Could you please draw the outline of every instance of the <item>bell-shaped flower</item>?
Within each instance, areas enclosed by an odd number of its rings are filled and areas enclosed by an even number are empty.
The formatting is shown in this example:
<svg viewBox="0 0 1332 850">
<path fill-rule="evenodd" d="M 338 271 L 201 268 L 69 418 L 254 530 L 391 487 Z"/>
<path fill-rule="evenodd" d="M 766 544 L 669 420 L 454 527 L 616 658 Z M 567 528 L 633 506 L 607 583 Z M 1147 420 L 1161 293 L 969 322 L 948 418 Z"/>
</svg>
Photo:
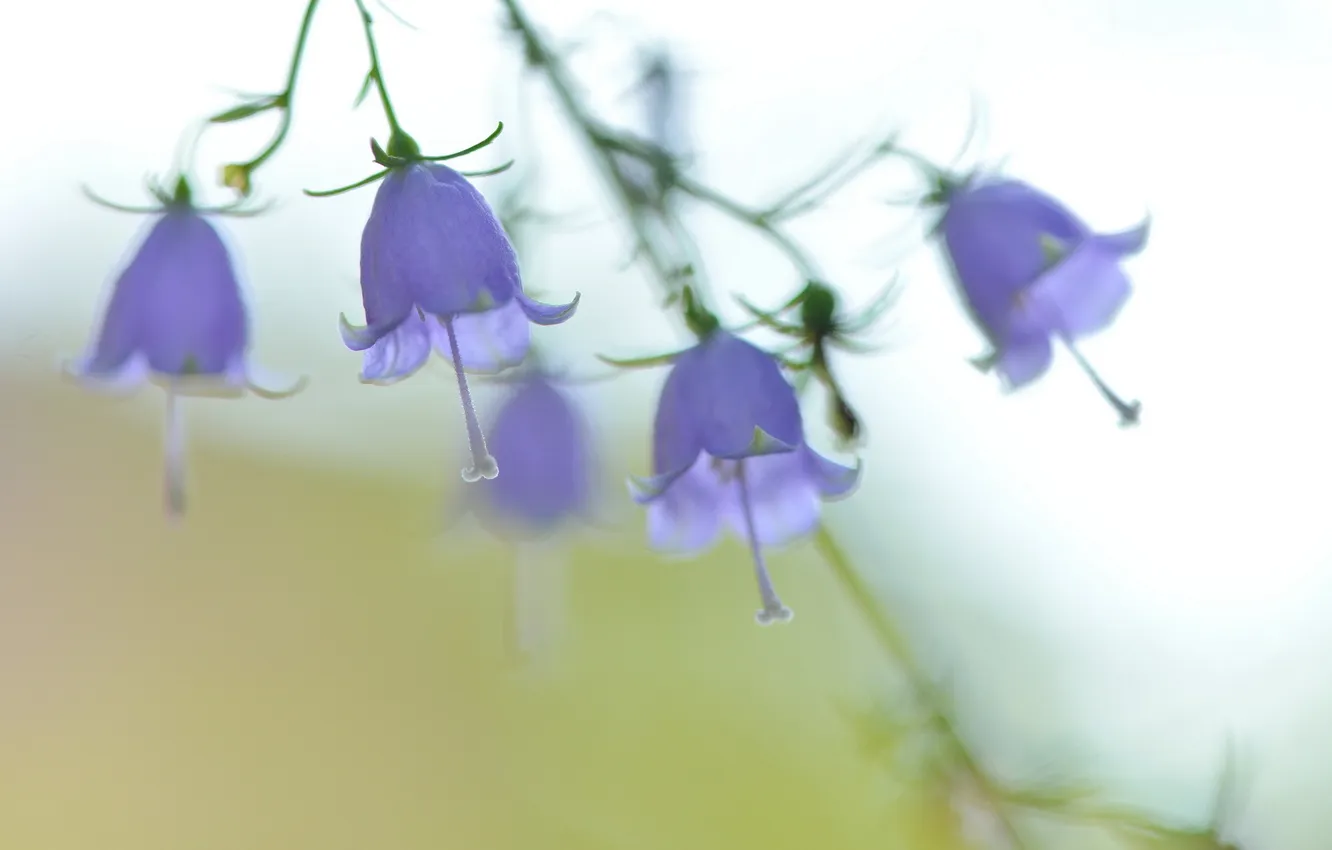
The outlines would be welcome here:
<svg viewBox="0 0 1332 850">
<path fill-rule="evenodd" d="M 1059 201 L 1019 180 L 975 177 L 958 183 L 940 196 L 945 209 L 939 228 L 957 282 L 970 313 L 991 344 L 992 351 L 976 365 L 996 369 L 1010 390 L 1025 386 L 1047 372 L 1052 360 L 1052 340 L 1057 338 L 1067 346 L 1126 423 L 1135 421 L 1140 405 L 1124 401 L 1107 387 L 1076 349 L 1074 341 L 1105 329 L 1112 323 L 1130 297 L 1131 285 L 1120 263 L 1143 249 L 1148 239 L 1149 219 L 1128 231 L 1098 234 Z"/>
<path fill-rule="evenodd" d="M 182 177 L 173 200 L 166 204 L 116 281 L 93 344 L 79 361 L 65 365 L 66 371 L 88 388 L 129 392 L 151 379 L 166 389 L 165 502 L 169 515 L 182 515 L 185 503 L 185 430 L 178 402 L 181 395 L 241 396 L 247 389 L 264 398 L 284 398 L 299 390 L 304 378 L 285 389 L 267 389 L 246 358 L 250 341 L 248 315 L 231 257 L 219 233 L 200 211 L 189 204 L 189 188 Z"/>
<path fill-rule="evenodd" d="M 508 397 L 502 402 L 489 430 L 489 448 L 498 463 L 505 463 L 505 475 L 480 483 L 470 499 L 484 523 L 505 536 L 539 537 L 547 534 L 567 519 L 586 516 L 592 505 L 592 457 L 587 423 L 574 401 L 546 375 L 533 371 L 516 378 Z"/>
<path fill-rule="evenodd" d="M 764 560 L 763 547 L 779 545 L 813 532 L 819 523 L 822 500 L 844 496 L 854 490 L 861 469 L 842 466 L 819 455 L 806 444 L 800 408 L 794 391 L 772 356 L 724 330 L 714 330 L 697 345 L 677 356 L 661 393 L 654 426 L 652 479 L 630 481 L 635 500 L 646 506 L 650 544 L 656 548 L 693 553 L 710 547 L 726 524 L 750 546 L 762 607 L 755 618 L 762 625 L 789 620 L 792 615 L 775 591 Z"/>
<path fill-rule="evenodd" d="M 578 404 L 553 378 L 535 368 L 513 378 L 508 392 L 488 430 L 490 450 L 505 474 L 467 487 L 464 502 L 494 536 L 514 544 L 516 555 L 513 580 L 512 617 L 513 645 L 520 656 L 531 661 L 546 653 L 558 639 L 563 617 L 567 547 L 550 538 L 572 520 L 589 520 L 593 506 L 594 460 L 589 426 Z"/>
<path fill-rule="evenodd" d="M 530 344 L 530 324 L 555 325 L 573 316 L 579 297 L 564 305 L 547 305 L 528 298 L 523 291 L 516 254 L 488 202 L 462 174 L 440 163 L 417 160 L 393 166 L 379 187 L 361 242 L 361 286 L 366 326 L 354 327 L 342 318 L 342 336 L 349 349 L 364 352 L 361 380 L 386 385 L 410 376 L 426 362 L 433 349 L 452 362 L 458 380 L 471 451 L 471 465 L 462 472 L 466 481 L 495 478 L 499 469 L 488 449 L 470 397 L 465 371 L 496 372 L 522 362 Z"/>
</svg>

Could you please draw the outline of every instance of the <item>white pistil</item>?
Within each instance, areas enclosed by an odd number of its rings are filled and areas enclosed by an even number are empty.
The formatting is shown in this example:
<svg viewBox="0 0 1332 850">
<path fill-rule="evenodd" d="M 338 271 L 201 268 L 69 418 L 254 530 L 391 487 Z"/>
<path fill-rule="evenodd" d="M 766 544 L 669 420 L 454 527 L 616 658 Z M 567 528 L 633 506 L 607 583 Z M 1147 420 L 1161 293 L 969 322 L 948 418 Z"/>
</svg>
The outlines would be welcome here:
<svg viewBox="0 0 1332 850">
<path fill-rule="evenodd" d="M 471 483 L 484 479 L 495 479 L 499 472 L 497 463 L 488 451 L 470 394 L 451 315 L 446 315 L 440 319 L 446 332 L 459 389 L 467 428 L 472 459 L 472 466 L 462 470 L 461 474 L 464 481 Z"/>
<path fill-rule="evenodd" d="M 735 463 L 735 478 L 739 487 L 739 493 L 746 535 L 751 550 L 755 574 L 763 607 L 756 615 L 756 622 L 760 625 L 770 625 L 776 622 L 789 622 L 793 617 L 793 612 L 782 603 L 774 587 L 767 569 L 757 537 L 754 525 L 753 513 L 744 460 Z"/>
</svg>

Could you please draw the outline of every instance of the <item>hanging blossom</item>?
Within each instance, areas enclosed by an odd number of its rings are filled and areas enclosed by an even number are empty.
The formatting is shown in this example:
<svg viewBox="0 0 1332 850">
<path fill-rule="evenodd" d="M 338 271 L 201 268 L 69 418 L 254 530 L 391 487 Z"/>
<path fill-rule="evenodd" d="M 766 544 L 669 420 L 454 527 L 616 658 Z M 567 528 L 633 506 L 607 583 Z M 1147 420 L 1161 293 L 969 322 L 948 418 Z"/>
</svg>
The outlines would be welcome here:
<svg viewBox="0 0 1332 850">
<path fill-rule="evenodd" d="M 501 536 L 539 537 L 548 534 L 566 520 L 587 515 L 591 507 L 592 482 L 590 441 L 586 422 L 572 398 L 548 375 L 534 368 L 515 378 L 490 427 L 490 450 L 498 463 L 505 463 L 505 475 L 483 482 L 468 498 L 484 522 Z"/>
<path fill-rule="evenodd" d="M 305 384 L 302 377 L 283 390 L 262 387 L 275 381 L 259 378 L 247 358 L 249 339 L 248 315 L 231 258 L 217 230 L 192 203 L 190 185 L 182 175 L 172 193 L 153 187 L 162 207 L 133 209 L 94 199 L 113 208 L 131 212 L 155 213 L 159 216 L 116 281 L 94 343 L 81 359 L 64 367 L 67 373 L 89 388 L 118 392 L 134 391 L 151 378 L 166 390 L 165 506 L 169 516 L 181 516 L 185 508 L 186 441 L 179 401 L 182 396 L 240 396 L 248 390 L 266 399 L 292 396 Z M 225 207 L 211 212 L 234 213 L 235 207 Z"/>
<path fill-rule="evenodd" d="M 630 479 L 635 501 L 646 506 L 650 544 L 655 548 L 694 553 L 710 548 L 726 524 L 750 546 L 762 606 L 755 618 L 760 625 L 789 621 L 793 613 L 780 600 L 764 562 L 763 550 L 809 534 L 818 526 L 822 500 L 849 495 L 858 482 L 860 467 L 845 467 L 822 457 L 806 445 L 797 397 L 772 356 L 726 331 L 714 328 L 694 347 L 675 356 L 659 401 L 654 428 L 652 479 Z"/>
<path fill-rule="evenodd" d="M 931 167 L 936 190 L 929 200 L 945 208 L 938 230 L 967 308 L 991 344 L 991 352 L 973 362 L 984 371 L 995 369 L 1010 390 L 1032 383 L 1050 369 L 1053 339 L 1060 339 L 1126 424 L 1136 423 L 1141 404 L 1126 401 L 1110 389 L 1076 348 L 1076 341 L 1110 327 L 1131 294 L 1130 282 L 1121 268 L 1121 261 L 1142 251 L 1148 239 L 1150 220 L 1120 233 L 1096 233 L 1057 199 L 1023 182 L 987 174 L 955 179 Z"/>
<path fill-rule="evenodd" d="M 510 389 L 489 428 L 490 448 L 498 464 L 504 465 L 505 474 L 467 488 L 466 499 L 484 526 L 500 539 L 516 542 L 512 592 L 512 644 L 521 658 L 531 662 L 546 655 L 562 634 L 567 563 L 565 548 L 549 538 L 572 520 L 589 518 L 593 506 L 593 472 L 592 443 L 586 419 L 572 397 L 558 385 L 557 379 L 535 366 L 510 379 Z"/>
<path fill-rule="evenodd" d="M 466 371 L 493 373 L 521 363 L 530 345 L 530 323 L 555 326 L 574 315 L 579 297 L 564 305 L 549 305 L 532 300 L 523 292 L 516 253 L 490 205 L 464 175 L 437 161 L 421 157 L 414 141 L 400 132 L 391 139 L 388 155 L 374 145 L 377 162 L 388 166 L 363 232 L 361 248 L 361 286 L 366 325 L 357 328 L 341 317 L 341 333 L 349 349 L 364 352 L 361 381 L 388 385 L 412 375 L 424 365 L 433 349 L 453 363 L 469 438 L 472 463 L 461 472 L 467 482 L 496 478 L 499 466 L 489 451 L 467 386 Z"/>
</svg>

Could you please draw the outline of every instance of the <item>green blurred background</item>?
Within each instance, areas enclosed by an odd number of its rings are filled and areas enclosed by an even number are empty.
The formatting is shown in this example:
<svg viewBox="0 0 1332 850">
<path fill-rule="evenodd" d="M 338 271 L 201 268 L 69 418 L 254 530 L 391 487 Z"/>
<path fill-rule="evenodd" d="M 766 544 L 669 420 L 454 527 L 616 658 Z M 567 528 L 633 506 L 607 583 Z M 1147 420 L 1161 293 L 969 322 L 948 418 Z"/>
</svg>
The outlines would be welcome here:
<svg viewBox="0 0 1332 850">
<path fill-rule="evenodd" d="M 0 593 L 0 846 L 56 848 L 670 847 L 807 846 L 877 847 L 905 823 L 842 709 L 863 697 L 873 660 L 862 625 L 809 554 L 776 559 L 777 580 L 800 614 L 790 628 L 761 630 L 753 626 L 754 593 L 743 547 L 733 541 L 698 561 L 668 563 L 647 555 L 634 532 L 570 541 L 570 626 L 549 663 L 516 665 L 505 633 L 516 552 L 475 533 L 432 544 L 441 493 L 405 481 L 271 463 L 201 443 L 192 450 L 190 516 L 169 528 L 158 511 L 160 465 L 155 434 L 127 423 L 111 402 L 85 396 L 73 387 L 10 384 L 5 461 L 6 532 L 0 541 L 4 585 Z M 913 813 L 925 835 L 946 835 L 940 813 Z"/>
</svg>

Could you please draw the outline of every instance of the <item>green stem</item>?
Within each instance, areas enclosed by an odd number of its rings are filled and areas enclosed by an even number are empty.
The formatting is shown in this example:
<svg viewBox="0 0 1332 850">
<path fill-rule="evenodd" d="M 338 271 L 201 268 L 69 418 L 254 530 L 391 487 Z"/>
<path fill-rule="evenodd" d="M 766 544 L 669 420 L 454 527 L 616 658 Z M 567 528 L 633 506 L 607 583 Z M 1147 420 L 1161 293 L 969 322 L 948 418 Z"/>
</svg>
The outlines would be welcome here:
<svg viewBox="0 0 1332 850">
<path fill-rule="evenodd" d="M 642 219 L 637 206 L 631 200 L 633 190 L 624 183 L 611 152 L 602 142 L 602 135 L 598 130 L 598 122 L 589 114 L 574 91 L 574 87 L 563 67 L 541 39 L 533 23 L 516 0 L 499 0 L 511 18 L 512 25 L 522 38 L 527 56 L 536 58 L 536 65 L 542 72 L 567 118 L 578 130 L 593 154 L 606 180 L 610 183 L 637 238 L 639 253 L 645 258 L 660 281 L 670 281 L 674 276 L 674 270 L 655 248 L 645 223 Z"/>
<path fill-rule="evenodd" d="M 656 252 L 631 199 L 630 189 L 619 176 L 610 149 L 599 126 L 580 101 L 563 67 L 543 42 L 517 0 L 499 0 L 511 17 L 512 25 L 524 40 L 525 54 L 544 75 L 569 121 L 579 129 L 621 202 L 642 249 L 660 282 L 670 281 L 670 267 Z M 988 793 L 994 788 L 944 714 L 936 687 L 915 665 L 906 643 L 881 610 L 825 526 L 820 526 L 815 543 L 871 627 L 883 649 L 903 667 L 922 701 L 930 707 L 932 722 L 946 740 L 960 763 Z M 801 274 L 811 281 L 821 278 L 811 258 L 791 239 L 768 222 L 765 217 L 704 186 L 677 175 L 677 186 L 683 191 L 762 232 L 782 250 Z M 1002 812 L 996 812 L 1015 848 L 1024 846 L 1015 828 Z"/>
<path fill-rule="evenodd" d="M 1010 808 L 1048 810 L 1047 806 L 1026 803 L 1009 789 L 1001 786 L 984 771 L 950 718 L 948 701 L 924 670 L 916 663 L 907 642 L 857 572 L 826 526 L 820 526 L 815 536 L 816 547 L 884 650 L 899 666 L 929 717 L 928 723 L 944 742 L 954 760 L 985 795 L 1010 845 L 1020 850 L 1027 846 L 1009 813 Z M 674 269 L 659 250 L 634 199 L 634 190 L 618 169 L 614 153 L 625 149 L 604 131 L 576 94 L 574 83 L 554 53 L 547 46 L 517 0 L 499 0 L 510 17 L 512 28 L 521 36 L 527 63 L 544 75 L 568 121 L 578 129 L 620 203 L 639 245 L 637 256 L 645 258 L 660 283 L 670 292 L 675 278 Z M 812 202 L 806 195 L 821 181 L 811 181 L 766 210 L 755 211 L 682 175 L 676 175 L 674 187 L 766 235 L 808 281 L 822 281 L 814 262 L 796 242 L 773 224 L 774 219 L 792 217 L 805 211 Z M 947 174 L 921 156 L 888 144 L 881 144 L 849 171 L 855 175 L 887 152 L 895 153 L 912 162 L 934 181 L 942 181 Z M 1087 819 L 1158 834 L 1177 834 L 1147 819 L 1114 812 L 1089 813 Z M 848 180 L 824 175 L 833 186 L 819 194 L 825 197 Z M 687 290 L 678 305 L 686 320 L 692 300 Z"/>
<path fill-rule="evenodd" d="M 767 214 L 756 212 L 708 187 L 695 182 L 682 174 L 676 177 L 676 186 L 686 193 L 762 233 L 780 249 L 806 281 L 822 281 L 823 277 L 810 257 L 795 241 L 768 221 Z"/>
<path fill-rule="evenodd" d="M 277 131 L 267 147 L 255 157 L 241 166 L 247 174 L 251 174 L 276 153 L 284 142 L 292 124 L 294 96 L 297 81 L 313 17 L 320 0 L 309 0 L 304 13 L 289 68 L 285 87 L 280 96 L 282 104 L 280 121 Z"/>
<path fill-rule="evenodd" d="M 371 64 L 370 75 L 374 82 L 388 124 L 392 135 L 401 135 L 402 132 L 385 86 L 376 44 L 373 34 L 373 20 L 362 0 L 354 0 L 360 13 Z"/>
<path fill-rule="evenodd" d="M 512 19 L 512 24 L 525 41 L 526 55 L 537 58 L 536 64 L 548 81 L 569 121 L 578 127 L 613 187 L 656 275 L 664 283 L 669 280 L 670 268 L 656 252 L 629 196 L 630 190 L 619 177 L 609 148 L 605 145 L 597 123 L 583 106 L 562 66 L 542 41 L 534 26 L 516 0 L 500 0 Z M 903 667 L 924 703 L 931 707 L 932 724 L 940 731 L 962 765 L 985 790 L 990 791 L 994 785 L 981 770 L 941 709 L 937 691 L 932 682 L 915 666 L 905 642 L 881 610 L 826 528 L 820 526 L 815 543 L 875 633 L 884 650 Z M 813 263 L 796 243 L 766 221 L 765 217 L 705 187 L 677 177 L 682 190 L 762 232 L 778 246 L 807 279 L 818 280 L 820 276 Z M 1016 830 L 1003 814 L 998 815 L 1015 848 L 1023 846 Z"/>
<path fill-rule="evenodd" d="M 945 708 L 945 701 L 936 685 L 915 661 L 905 639 L 882 608 L 825 525 L 820 525 L 814 539 L 816 548 L 844 588 L 849 598 L 873 632 L 880 646 L 900 667 L 929 716 L 929 723 L 944 742 L 953 757 L 979 786 L 993 806 L 996 817 L 1012 846 L 1017 849 L 1025 846 L 1016 827 L 999 804 L 1004 795 L 981 767 L 956 729 Z"/>
</svg>

